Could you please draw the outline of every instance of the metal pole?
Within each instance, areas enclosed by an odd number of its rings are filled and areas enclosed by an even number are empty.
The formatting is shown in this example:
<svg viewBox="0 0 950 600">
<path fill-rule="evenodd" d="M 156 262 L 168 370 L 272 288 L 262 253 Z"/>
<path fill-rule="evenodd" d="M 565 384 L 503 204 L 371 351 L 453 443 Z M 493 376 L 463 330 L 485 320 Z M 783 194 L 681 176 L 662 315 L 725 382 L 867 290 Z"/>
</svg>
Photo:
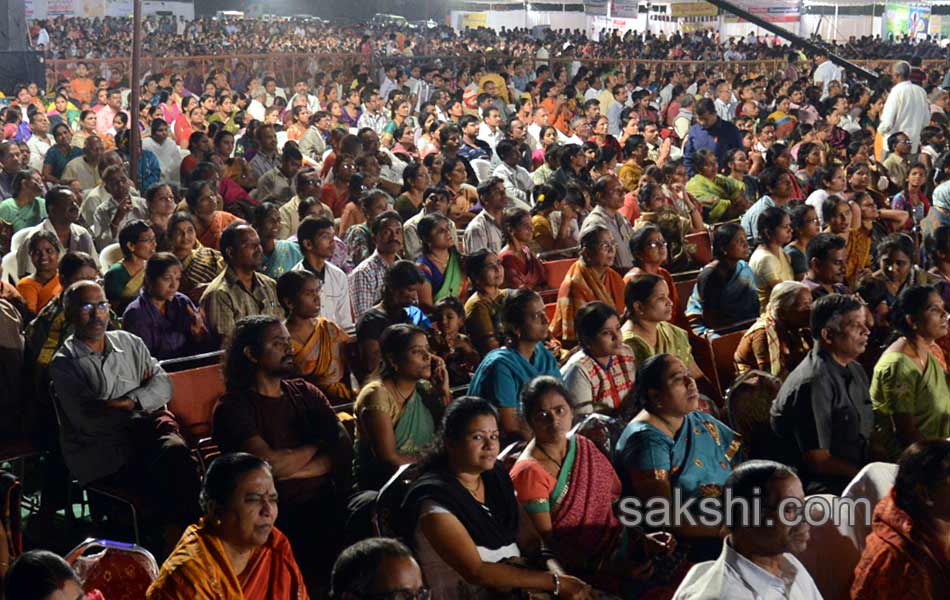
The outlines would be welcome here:
<svg viewBox="0 0 950 600">
<path fill-rule="evenodd" d="M 133 182 L 138 185 L 138 167 L 140 151 L 141 133 L 139 125 L 139 113 L 138 106 L 140 99 L 140 93 L 142 37 L 142 0 L 133 0 L 133 36 L 131 88 L 129 114 L 130 138 L 130 176 Z"/>
</svg>

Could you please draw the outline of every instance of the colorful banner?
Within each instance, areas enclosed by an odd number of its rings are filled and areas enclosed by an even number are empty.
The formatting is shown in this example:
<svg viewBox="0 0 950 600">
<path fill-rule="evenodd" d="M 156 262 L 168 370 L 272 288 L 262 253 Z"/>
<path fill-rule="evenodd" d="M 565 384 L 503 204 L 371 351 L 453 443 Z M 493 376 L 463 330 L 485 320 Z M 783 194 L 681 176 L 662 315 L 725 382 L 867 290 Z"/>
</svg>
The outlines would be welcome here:
<svg viewBox="0 0 950 600">
<path fill-rule="evenodd" d="M 475 29 L 481 27 L 487 27 L 487 12 L 475 12 L 473 13 L 466 13 L 462 15 L 461 26 L 462 30 L 469 28 Z"/>
<path fill-rule="evenodd" d="M 882 20 L 883 34 L 884 39 L 892 36 L 896 39 L 909 35 L 913 40 L 926 36 L 930 28 L 931 10 L 930 6 L 911 6 L 894 3 L 887 3 L 885 9 L 885 14 Z"/>
<path fill-rule="evenodd" d="M 740 7 L 758 17 L 768 22 L 775 23 L 796 23 L 800 22 L 801 16 L 801 4 L 800 0 L 763 0 L 752 5 L 748 0 L 744 0 L 737 3 Z M 725 20 L 732 23 L 739 22 L 744 22 L 744 20 L 734 15 L 727 15 Z"/>
<path fill-rule="evenodd" d="M 637 18 L 638 10 L 637 0 L 612 0 L 611 15 L 612 18 Z"/>
<path fill-rule="evenodd" d="M 675 2 L 670 5 L 670 16 L 674 18 L 696 17 L 705 16 L 715 16 L 718 10 L 716 6 L 705 2 Z"/>
</svg>

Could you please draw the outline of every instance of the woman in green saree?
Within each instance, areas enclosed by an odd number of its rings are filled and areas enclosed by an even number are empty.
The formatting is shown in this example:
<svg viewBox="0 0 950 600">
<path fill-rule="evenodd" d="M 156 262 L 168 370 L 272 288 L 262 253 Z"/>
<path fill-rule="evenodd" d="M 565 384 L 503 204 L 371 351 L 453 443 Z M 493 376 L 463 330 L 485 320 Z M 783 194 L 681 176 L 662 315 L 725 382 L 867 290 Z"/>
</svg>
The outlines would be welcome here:
<svg viewBox="0 0 950 600">
<path fill-rule="evenodd" d="M 445 215 L 438 213 L 431 213 L 422 218 L 417 227 L 417 232 L 422 245 L 422 256 L 416 259 L 427 281 L 420 289 L 418 295 L 419 306 L 429 311 L 436 301 L 449 296 L 458 297 L 461 291 L 463 279 L 460 256 L 456 248 L 450 221 Z"/>
<path fill-rule="evenodd" d="M 874 442 L 892 459 L 896 459 L 904 449 L 918 441 L 950 438 L 950 376 L 946 371 L 944 353 L 934 341 L 948 335 L 948 321 L 943 299 L 933 286 L 916 286 L 908 288 L 901 293 L 891 313 L 892 324 L 899 336 L 885 351 L 875 366 L 871 383 L 870 392 L 875 415 Z"/>
<path fill-rule="evenodd" d="M 206 285 L 220 273 L 225 267 L 222 255 L 217 250 L 203 246 L 197 239 L 197 230 L 195 218 L 190 212 L 180 211 L 172 215 L 168 222 L 167 233 L 172 245 L 172 253 L 181 261 L 183 269 L 179 291 L 187 295 L 195 304 L 199 301 Z"/>
<path fill-rule="evenodd" d="M 354 480 L 359 490 L 378 490 L 399 466 L 415 462 L 423 449 L 433 441 L 435 434 L 435 425 L 441 417 L 442 408 L 451 400 L 448 376 L 443 359 L 431 354 L 425 331 L 418 327 L 406 324 L 397 324 L 389 327 L 381 335 L 380 344 L 384 362 L 381 378 L 370 382 L 361 391 L 354 405 L 354 412 L 357 422 L 353 470 Z"/>
<path fill-rule="evenodd" d="M 121 314 L 129 303 L 138 296 L 145 279 L 145 268 L 148 260 L 156 251 L 156 236 L 150 226 L 143 220 L 135 220 L 125 225 L 119 232 L 119 244 L 124 258 L 106 272 L 104 279 L 105 293 L 115 312 Z"/>
<path fill-rule="evenodd" d="M 686 191 L 697 199 L 702 207 L 704 220 L 708 223 L 722 222 L 737 218 L 742 215 L 749 206 L 745 193 L 745 187 L 744 183 L 719 174 L 717 158 L 711 150 L 698 150 L 694 161 L 696 173 L 688 182 L 686 186 Z"/>
</svg>

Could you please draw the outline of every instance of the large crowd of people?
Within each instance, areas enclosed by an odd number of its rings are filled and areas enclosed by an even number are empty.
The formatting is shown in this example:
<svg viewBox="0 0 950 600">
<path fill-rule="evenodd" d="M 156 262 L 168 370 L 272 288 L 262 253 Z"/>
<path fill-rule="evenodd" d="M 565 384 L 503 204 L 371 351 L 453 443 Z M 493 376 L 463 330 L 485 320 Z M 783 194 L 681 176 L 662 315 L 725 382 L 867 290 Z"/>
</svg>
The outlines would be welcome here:
<svg viewBox="0 0 950 600">
<path fill-rule="evenodd" d="M 646 502 L 719 497 L 760 498 L 769 511 L 810 494 L 841 494 L 873 461 L 898 462 L 896 482 L 874 511 L 874 528 L 853 577 L 852 598 L 943 598 L 949 594 L 950 332 L 946 302 L 950 301 L 950 124 L 943 73 L 918 66 L 941 47 L 919 43 L 910 62 L 895 61 L 873 82 L 835 66 L 823 50 L 807 56 L 765 39 L 720 45 L 704 35 L 611 37 L 597 44 L 566 32 L 533 42 L 522 32 L 451 34 L 442 29 L 368 37 L 326 35 L 319 23 L 148 19 L 148 53 L 254 50 L 359 52 L 374 59 L 290 80 L 271 72 L 148 73 L 134 107 L 121 80 L 94 74 L 84 62 L 49 91 L 24 81 L 1 112 L 4 140 L 0 144 L 0 329 L 6 333 L 3 372 L 27 374 L 0 392 L 14 427 L 49 455 L 38 515 L 49 519 L 68 502 L 67 483 L 136 490 L 148 510 L 143 543 L 164 563 L 146 598 L 461 598 L 554 596 L 568 598 L 821 598 L 816 582 L 797 556 L 808 547 L 808 524 L 625 526 L 614 508 L 623 496 Z M 167 406 L 177 391 L 160 361 L 222 350 L 224 390 L 208 426 L 220 457 L 199 468 L 192 442 Z M 52 56 L 83 59 L 127 50 L 128 20 L 56 19 L 35 26 Z M 33 549 L 0 567 L 8 600 L 77 596 L 78 578 L 57 555 Z M 725 374 L 698 351 L 725 334 L 744 331 L 731 361 L 744 381 L 772 382 L 753 444 L 746 444 Z M 647 70 L 584 62 L 637 47 L 644 58 L 722 58 L 696 73 L 673 61 Z M 490 45 L 506 56 L 447 65 L 406 59 Z M 762 72 L 736 70 L 737 53 L 781 59 Z M 853 50 L 859 56 L 894 56 L 892 44 Z M 571 61 L 555 62 L 562 40 L 574 41 Z M 591 423 L 606 423 L 606 440 L 584 432 Z"/>
</svg>

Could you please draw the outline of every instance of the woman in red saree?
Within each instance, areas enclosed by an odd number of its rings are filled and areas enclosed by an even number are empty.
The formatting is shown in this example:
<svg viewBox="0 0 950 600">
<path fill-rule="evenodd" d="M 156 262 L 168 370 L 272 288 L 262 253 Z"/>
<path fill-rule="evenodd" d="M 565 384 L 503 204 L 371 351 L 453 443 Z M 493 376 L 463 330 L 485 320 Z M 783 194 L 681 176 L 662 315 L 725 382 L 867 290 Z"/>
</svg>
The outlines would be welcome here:
<svg viewBox="0 0 950 600">
<path fill-rule="evenodd" d="M 520 397 L 525 417 L 534 435 L 510 471 L 517 497 L 535 528 L 565 568 L 592 582 L 595 587 L 616 593 L 623 582 L 649 579 L 652 573 L 650 556 L 669 553 L 675 548 L 675 540 L 667 533 L 644 535 L 639 529 L 622 527 L 614 514 L 613 505 L 621 496 L 621 483 L 609 460 L 592 441 L 581 435 L 567 436 L 573 422 L 569 392 L 556 378 L 542 375 L 532 380 L 522 389 Z"/>
<path fill-rule="evenodd" d="M 856 569 L 850 598 L 865 600 L 901 598 L 947 598 L 950 593 L 950 487 L 950 440 L 931 440 L 915 443 L 904 452 L 899 461 L 897 476 L 891 493 L 874 508 L 871 533 Z"/>
<path fill-rule="evenodd" d="M 277 494 L 270 466 L 263 460 L 251 454 L 236 453 L 222 455 L 212 463 L 204 478 L 201 500 L 205 514 L 199 523 L 187 528 L 146 594 L 146 600 L 309 600 L 308 593 L 288 540 L 274 525 L 277 517 Z"/>
</svg>

